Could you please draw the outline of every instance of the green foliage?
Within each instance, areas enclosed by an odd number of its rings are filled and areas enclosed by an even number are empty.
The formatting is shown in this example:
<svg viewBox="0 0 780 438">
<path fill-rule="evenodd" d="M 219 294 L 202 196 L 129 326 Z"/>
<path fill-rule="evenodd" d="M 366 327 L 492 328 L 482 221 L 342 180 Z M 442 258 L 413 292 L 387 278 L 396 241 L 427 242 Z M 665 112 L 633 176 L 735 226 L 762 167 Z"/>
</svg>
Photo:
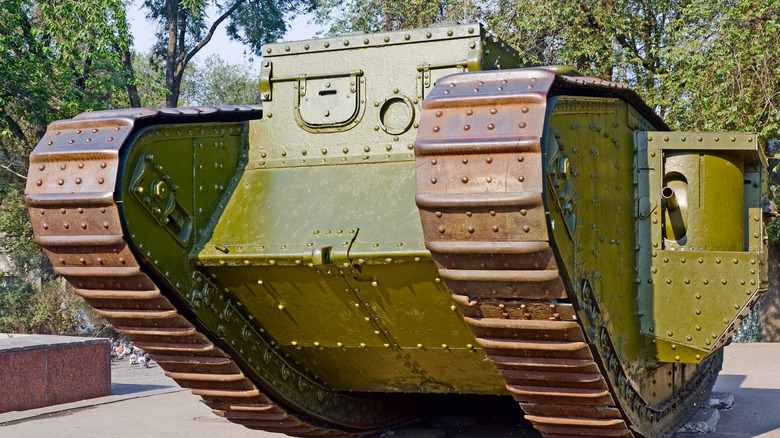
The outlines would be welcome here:
<svg viewBox="0 0 780 438">
<path fill-rule="evenodd" d="M 259 102 L 258 73 L 248 64 L 229 64 L 217 55 L 211 55 L 202 63 L 193 61 L 189 65 L 183 77 L 180 98 L 180 106 L 211 105 L 228 105 L 251 104 Z M 149 53 L 134 56 L 134 69 L 138 83 L 138 89 L 142 105 L 147 107 L 160 108 L 165 106 L 166 89 L 164 71 L 153 55 Z"/>
<path fill-rule="evenodd" d="M 455 0 L 421 0 L 403 1 L 393 0 L 387 1 L 365 0 L 323 0 L 319 3 L 317 22 L 329 24 L 328 33 L 332 35 L 336 33 L 362 31 L 371 32 L 415 28 L 428 26 L 432 24 L 452 21 L 456 19 L 473 19 L 472 8 L 470 2 L 459 2 Z"/>
<path fill-rule="evenodd" d="M 11 131 L 26 145 L 32 145 L 53 119 L 70 117 L 85 110 L 102 109 L 111 104 L 126 105 L 126 98 L 123 94 L 125 85 L 120 52 L 127 49 L 130 42 L 125 38 L 127 27 L 124 6 L 121 0 L 87 0 L 76 2 L 64 2 L 21 0 L 0 1 L 0 129 Z"/>
<path fill-rule="evenodd" d="M 770 223 L 767 227 L 767 233 L 770 240 L 775 243 L 780 243 L 780 221 L 776 220 Z"/>
<path fill-rule="evenodd" d="M 249 65 L 243 64 L 233 65 L 226 62 L 216 55 L 211 55 L 201 64 L 191 65 L 192 69 L 185 75 L 182 90 L 182 104 L 187 105 L 227 105 L 254 104 L 260 101 L 258 81 L 258 74 Z"/>
<path fill-rule="evenodd" d="M 158 61 L 151 53 L 143 53 L 133 55 L 133 65 L 140 101 L 141 107 L 162 108 L 166 107 L 166 97 L 165 72 L 162 65 Z"/>
<path fill-rule="evenodd" d="M 68 118 L 85 111 L 128 106 L 128 75 L 122 60 L 130 45 L 123 0 L 83 0 L 75 2 L 20 0 L 5 0 L 0 3 L 0 134 L 0 250 L 10 253 L 12 272 L 2 272 L 6 279 L 0 286 L 0 331 L 52 333 L 73 333 L 84 318 L 84 300 L 71 293 L 65 293 L 62 280 L 53 278 L 48 259 L 34 242 L 28 215 L 24 202 L 24 190 L 29 154 L 44 132 L 47 124 L 57 119 Z"/>
<path fill-rule="evenodd" d="M 173 107 L 177 106 L 180 95 L 185 69 L 192 59 L 210 40 L 215 29 L 223 22 L 227 23 L 225 29 L 228 36 L 249 46 L 253 53 L 260 56 L 262 44 L 273 41 L 283 36 L 287 29 L 284 19 L 293 17 L 295 13 L 306 13 L 312 11 L 316 0 L 234 0 L 227 2 L 212 0 L 145 0 L 143 4 L 147 11 L 147 18 L 158 23 L 156 34 L 157 41 L 153 49 L 153 55 L 165 64 L 166 106 Z M 209 7 L 214 7 L 218 11 L 215 18 L 211 21 L 207 14 Z"/>
<path fill-rule="evenodd" d="M 18 277 L 9 279 L 0 289 L 0 332 L 24 333 L 61 334 L 77 334 L 95 326 L 94 316 L 84 300 L 77 296 L 66 282 L 59 278 L 50 278 L 38 286 L 34 283 Z"/>
</svg>

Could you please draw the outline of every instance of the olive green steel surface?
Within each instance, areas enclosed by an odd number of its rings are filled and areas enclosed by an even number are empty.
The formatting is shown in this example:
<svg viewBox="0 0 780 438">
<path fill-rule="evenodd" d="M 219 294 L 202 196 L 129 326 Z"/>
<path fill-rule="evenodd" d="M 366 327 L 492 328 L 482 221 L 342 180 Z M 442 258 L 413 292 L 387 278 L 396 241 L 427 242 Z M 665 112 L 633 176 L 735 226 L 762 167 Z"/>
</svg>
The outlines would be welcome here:
<svg viewBox="0 0 780 438">
<path fill-rule="evenodd" d="M 260 82 L 263 98 L 264 118 L 251 123 L 249 163 L 248 170 L 276 167 L 290 167 L 413 160 L 413 145 L 419 120 L 422 100 L 432 88 L 437 79 L 448 74 L 469 71 L 519 67 L 517 51 L 501 42 L 496 41 L 477 24 L 432 27 L 425 29 L 373 34 L 362 34 L 293 43 L 270 44 L 265 46 Z M 383 187 L 377 187 L 379 197 Z"/>
<path fill-rule="evenodd" d="M 504 383 L 487 361 L 451 300 L 424 245 L 415 198 L 413 147 L 422 99 L 439 76 L 474 69 L 515 66 L 515 51 L 494 41 L 477 24 L 447 26 L 404 32 L 355 36 L 266 46 L 261 85 L 264 92 L 264 119 L 250 122 L 249 162 L 212 235 L 197 257 L 221 288 L 229 288 L 283 352 L 312 368 L 335 389 L 363 391 L 455 392 L 506 394 Z M 463 379 L 464 372 L 474 378 Z"/>
<path fill-rule="evenodd" d="M 637 229 L 641 235 L 637 273 L 640 306 L 642 310 L 642 332 L 655 338 L 658 356 L 662 361 L 697 363 L 723 345 L 756 302 L 759 293 L 766 289 L 766 267 L 762 211 L 765 161 L 755 135 L 740 133 L 643 132 L 636 135 L 637 155 L 640 165 L 637 173 L 638 219 Z"/>
<path fill-rule="evenodd" d="M 406 419 L 396 417 L 398 411 L 391 408 L 398 401 L 393 397 L 370 396 L 361 397 L 335 392 L 322 378 L 300 366 L 298 362 L 278 350 L 276 341 L 269 339 L 264 327 L 253 315 L 250 307 L 232 291 L 219 275 L 206 272 L 195 258 L 197 241 L 208 237 L 213 226 L 212 218 L 221 216 L 227 196 L 233 193 L 246 161 L 247 141 L 247 123 L 194 124 L 152 127 L 140 131 L 130 142 L 131 146 L 124 150 L 125 171 L 121 178 L 120 203 L 125 226 L 140 256 L 156 274 L 184 299 L 198 320 L 236 351 L 265 386 L 267 391 L 315 418 L 326 418 L 328 422 L 349 427 L 388 424 Z M 180 217 L 188 218 L 194 226 L 188 237 L 180 231 Z M 165 210 L 159 206 L 170 203 L 165 196 L 159 196 L 161 181 L 168 187 L 162 193 L 175 199 L 175 206 Z M 403 402 L 414 406 L 414 401 L 408 399 Z M 320 331 L 327 330 L 327 325 L 322 325 Z"/>
<path fill-rule="evenodd" d="M 580 320 L 604 361 L 604 371 L 612 383 L 622 411 L 638 434 L 655 437 L 675 425 L 685 414 L 685 410 L 673 408 L 680 403 L 691 404 L 691 391 L 702 391 L 701 381 L 719 370 L 719 357 L 709 361 L 696 370 L 696 366 L 658 363 L 653 342 L 640 331 L 643 308 L 637 298 L 636 269 L 638 237 L 635 231 L 634 158 L 634 131 L 654 128 L 623 100 L 564 96 L 553 99 L 549 105 L 548 128 L 546 137 L 547 193 L 551 228 L 559 254 L 566 267 L 580 307 Z"/>
</svg>

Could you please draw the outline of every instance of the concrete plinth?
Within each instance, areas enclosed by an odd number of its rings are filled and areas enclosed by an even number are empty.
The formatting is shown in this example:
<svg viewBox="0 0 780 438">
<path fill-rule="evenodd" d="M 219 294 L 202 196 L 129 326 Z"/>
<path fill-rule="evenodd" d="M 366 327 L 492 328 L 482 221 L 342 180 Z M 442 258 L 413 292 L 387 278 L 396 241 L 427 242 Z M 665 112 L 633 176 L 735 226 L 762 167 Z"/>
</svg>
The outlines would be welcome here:
<svg viewBox="0 0 780 438">
<path fill-rule="evenodd" d="M 30 409 L 109 395 L 111 391 L 110 345 L 108 339 L 42 335 L 16 335 L 0 334 L 0 413 Z"/>
</svg>

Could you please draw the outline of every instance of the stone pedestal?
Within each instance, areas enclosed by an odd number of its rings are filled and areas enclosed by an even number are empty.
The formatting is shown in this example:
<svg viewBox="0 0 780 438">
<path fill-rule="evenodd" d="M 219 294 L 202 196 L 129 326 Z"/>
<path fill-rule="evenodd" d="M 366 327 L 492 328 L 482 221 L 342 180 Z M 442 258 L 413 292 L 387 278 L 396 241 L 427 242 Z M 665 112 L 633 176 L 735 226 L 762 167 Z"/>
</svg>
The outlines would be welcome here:
<svg viewBox="0 0 780 438">
<path fill-rule="evenodd" d="M 0 334 L 0 413 L 24 410 L 110 395 L 111 385 L 110 344 L 108 339 L 75 337 L 67 336 Z"/>
</svg>

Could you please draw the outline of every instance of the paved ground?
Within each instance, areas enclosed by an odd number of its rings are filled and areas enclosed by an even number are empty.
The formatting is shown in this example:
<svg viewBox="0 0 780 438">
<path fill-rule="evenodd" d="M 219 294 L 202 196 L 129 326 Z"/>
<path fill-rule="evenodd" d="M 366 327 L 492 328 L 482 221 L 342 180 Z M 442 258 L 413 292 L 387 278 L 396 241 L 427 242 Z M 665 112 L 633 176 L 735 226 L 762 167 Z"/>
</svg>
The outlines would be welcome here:
<svg viewBox="0 0 780 438">
<path fill-rule="evenodd" d="M 148 369 L 128 365 L 125 361 L 112 364 L 112 396 L 28 411 L 0 414 L 0 437 L 25 437 L 89 438 L 98 437 L 156 438 L 187 437 L 253 438 L 280 437 L 284 435 L 253 431 L 230 423 L 212 414 L 208 407 L 199 402 L 199 398 L 179 388 L 155 365 Z M 703 435 L 676 434 L 675 438 L 780 437 L 780 344 L 733 344 L 727 347 L 724 369 L 716 384 L 715 391 L 734 393 L 735 403 L 731 409 L 720 411 L 721 418 L 715 432 Z M 448 415 L 435 418 L 417 426 L 394 430 L 386 435 L 401 438 L 431 438 L 454 437 L 460 438 L 541 437 L 519 415 L 515 404 L 496 398 L 487 397 Z"/>
</svg>

